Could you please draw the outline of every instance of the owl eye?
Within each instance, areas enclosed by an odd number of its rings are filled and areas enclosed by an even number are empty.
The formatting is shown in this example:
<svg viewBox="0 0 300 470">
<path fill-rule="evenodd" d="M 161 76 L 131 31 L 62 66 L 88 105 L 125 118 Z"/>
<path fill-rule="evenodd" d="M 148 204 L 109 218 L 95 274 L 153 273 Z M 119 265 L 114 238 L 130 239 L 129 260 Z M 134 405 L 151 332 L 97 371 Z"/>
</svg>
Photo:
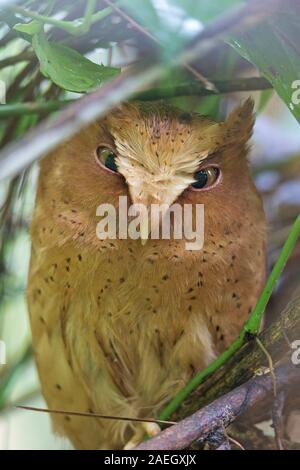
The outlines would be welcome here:
<svg viewBox="0 0 300 470">
<path fill-rule="evenodd" d="M 118 168 L 116 163 L 117 155 L 109 148 L 101 146 L 99 146 L 96 151 L 96 160 L 98 164 L 105 169 L 111 172 L 118 173 Z"/>
<path fill-rule="evenodd" d="M 198 190 L 205 189 L 211 187 L 216 184 L 216 183 L 219 179 L 220 175 L 220 169 L 217 167 L 213 166 L 198 170 L 194 175 L 195 182 L 191 184 L 191 185 L 194 190 Z"/>
</svg>

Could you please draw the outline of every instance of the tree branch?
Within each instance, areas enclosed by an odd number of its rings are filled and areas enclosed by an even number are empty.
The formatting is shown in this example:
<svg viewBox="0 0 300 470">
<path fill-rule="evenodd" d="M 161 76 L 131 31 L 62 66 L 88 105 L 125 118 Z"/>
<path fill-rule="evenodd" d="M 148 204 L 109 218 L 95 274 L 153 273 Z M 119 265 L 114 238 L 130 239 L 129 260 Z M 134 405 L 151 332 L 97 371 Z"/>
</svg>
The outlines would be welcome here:
<svg viewBox="0 0 300 470">
<path fill-rule="evenodd" d="M 222 94 L 237 92 L 241 92 L 262 90 L 271 89 L 272 85 L 264 77 L 250 77 L 248 78 L 236 79 L 217 81 L 219 80 L 211 80 L 214 84 L 217 90 L 218 91 L 207 89 L 201 82 L 193 82 L 172 87 L 169 87 L 153 89 L 148 90 L 137 95 L 136 99 L 141 100 L 149 101 L 153 100 L 166 99 L 182 96 L 212 96 Z"/>
<path fill-rule="evenodd" d="M 204 85 L 199 82 L 193 82 L 173 87 L 158 88 L 154 88 L 138 94 L 133 99 L 143 101 L 152 101 L 162 99 L 166 99 L 183 96 L 205 96 L 247 91 L 252 91 L 263 90 L 272 88 L 272 86 L 266 79 L 258 77 L 250 77 L 250 78 L 221 81 L 214 81 L 217 87 L 217 92 L 207 89 Z M 59 101 L 28 102 L 9 104 L 0 106 L 0 119 L 8 117 L 47 112 L 48 113 L 59 110 L 63 107 L 77 100 L 61 100 Z"/>
<path fill-rule="evenodd" d="M 273 383 L 271 376 L 268 372 L 267 374 L 259 376 L 255 376 L 244 384 L 218 399 L 209 405 L 185 419 L 179 423 L 163 431 L 157 436 L 137 446 L 134 450 L 177 450 L 186 448 L 195 441 L 204 441 L 212 433 L 218 431 L 222 426 L 226 427 L 234 421 L 239 416 L 258 402 L 267 398 L 272 391 Z M 299 384 L 299 369 L 291 363 L 290 358 L 287 361 L 275 368 L 277 386 L 280 391 L 287 383 Z"/>
<path fill-rule="evenodd" d="M 180 409 L 173 415 L 174 421 L 179 421 L 209 403 L 223 395 L 252 377 L 253 373 L 261 368 L 261 366 L 268 366 L 268 362 L 264 353 L 255 341 L 249 341 L 221 368 L 214 373 L 191 395 L 186 399 Z M 300 296 L 288 305 L 280 317 L 271 323 L 269 327 L 262 332 L 259 337 L 264 346 L 272 355 L 273 362 L 279 361 L 284 355 L 290 352 L 289 346 L 286 341 L 285 336 L 286 333 L 292 342 L 295 339 L 299 339 L 300 327 Z"/>
</svg>

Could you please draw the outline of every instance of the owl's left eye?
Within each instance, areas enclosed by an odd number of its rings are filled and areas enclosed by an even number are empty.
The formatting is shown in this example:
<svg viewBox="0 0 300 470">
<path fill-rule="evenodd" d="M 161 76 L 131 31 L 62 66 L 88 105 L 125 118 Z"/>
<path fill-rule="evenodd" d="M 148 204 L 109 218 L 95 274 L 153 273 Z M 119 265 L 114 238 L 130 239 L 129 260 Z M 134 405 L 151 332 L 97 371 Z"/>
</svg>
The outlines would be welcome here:
<svg viewBox="0 0 300 470">
<path fill-rule="evenodd" d="M 118 173 L 118 167 L 116 163 L 117 155 L 110 149 L 106 147 L 100 146 L 99 146 L 96 151 L 96 159 L 97 163 L 105 169 L 111 172 Z"/>
<path fill-rule="evenodd" d="M 220 175 L 220 169 L 216 166 L 211 166 L 198 170 L 194 175 L 195 182 L 191 184 L 192 189 L 196 190 L 207 189 L 213 186 L 218 182 Z"/>
</svg>

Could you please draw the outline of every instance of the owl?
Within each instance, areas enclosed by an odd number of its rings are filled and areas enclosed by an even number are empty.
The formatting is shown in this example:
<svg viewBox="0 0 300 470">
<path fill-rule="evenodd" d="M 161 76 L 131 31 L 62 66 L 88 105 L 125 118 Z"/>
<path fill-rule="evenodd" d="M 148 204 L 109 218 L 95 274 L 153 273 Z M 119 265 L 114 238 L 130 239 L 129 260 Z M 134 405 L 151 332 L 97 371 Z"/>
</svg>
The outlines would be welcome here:
<svg viewBox="0 0 300 470">
<path fill-rule="evenodd" d="M 248 99 L 230 114 L 224 122 L 217 122 L 194 113 L 190 114 L 166 104 L 132 102 L 122 104 L 105 117 L 89 126 L 44 158 L 41 164 L 36 203 L 31 229 L 32 251 L 29 279 L 28 300 L 34 350 L 43 394 L 49 408 L 145 419 L 157 417 L 160 411 L 193 376 L 217 357 L 237 336 L 255 304 L 264 284 L 266 271 L 265 249 L 266 237 L 266 223 L 261 200 L 252 180 L 247 159 L 254 120 L 252 99 Z M 97 235 L 97 206 L 108 203 L 118 211 L 120 196 L 126 197 L 130 204 L 143 204 L 148 210 L 153 204 L 204 205 L 203 246 L 196 250 L 186 250 L 186 239 L 152 239 L 145 229 L 139 238 L 100 239 Z M 131 448 L 143 439 L 145 429 L 151 436 L 158 431 L 156 425 L 115 419 L 107 420 L 55 414 L 52 419 L 55 432 L 68 437 L 76 449 L 114 449 Z"/>
</svg>

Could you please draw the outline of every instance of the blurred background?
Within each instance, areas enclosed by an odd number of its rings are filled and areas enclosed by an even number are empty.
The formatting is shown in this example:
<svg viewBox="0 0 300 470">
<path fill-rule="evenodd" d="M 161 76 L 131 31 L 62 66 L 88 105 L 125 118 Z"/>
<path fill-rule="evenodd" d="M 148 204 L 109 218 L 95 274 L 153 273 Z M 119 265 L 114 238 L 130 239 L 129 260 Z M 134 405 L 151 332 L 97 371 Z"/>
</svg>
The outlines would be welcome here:
<svg viewBox="0 0 300 470">
<path fill-rule="evenodd" d="M 6 344 L 6 365 L 0 365 L 0 449 L 67 449 L 71 446 L 64 440 L 52 435 L 48 414 L 15 409 L 17 404 L 45 407 L 40 393 L 39 384 L 32 354 L 26 303 L 26 288 L 30 249 L 28 229 L 34 204 L 38 167 L 36 163 L 19 174 L 0 182 L 0 340 Z M 206 96 L 175 96 L 167 99 L 182 108 L 221 119 L 241 100 L 251 95 L 255 98 L 257 117 L 253 138 L 250 162 L 256 184 L 263 197 L 265 209 L 269 223 L 268 251 L 270 269 L 274 263 L 293 222 L 300 211 L 300 139 L 299 124 L 282 99 L 271 86 L 265 87 L 263 82 L 259 82 L 258 89 Z M 158 52 L 157 45 L 151 35 L 167 46 L 164 50 L 164 60 L 169 60 L 167 56 L 173 53 L 172 47 L 181 49 L 208 24 L 243 1 L 197 2 L 197 11 L 192 10 L 192 2 L 157 0 L 151 2 L 141 0 L 139 15 L 135 16 L 128 2 L 118 2 L 122 8 L 121 12 L 112 8 L 103 19 L 92 24 L 86 33 L 79 36 L 69 34 L 65 29 L 53 24 L 46 24 L 47 37 L 56 42 L 63 42 L 88 58 L 94 63 L 124 71 L 130 70 L 145 61 L 157 60 Z M 81 95 L 46 77 L 41 71 L 37 57 L 26 34 L 14 28 L 17 23 L 27 24 L 32 19 L 20 10 L 7 8 L 8 3 L 60 20 L 72 21 L 84 17 L 86 2 L 80 1 L 24 1 L 20 2 L 7 2 L 0 12 L 0 80 L 6 84 L 6 105 L 60 100 L 63 106 L 66 100 L 80 99 Z M 202 83 L 226 82 L 238 79 L 242 83 L 249 77 L 261 77 L 261 71 L 237 51 L 228 40 L 219 42 L 209 54 L 191 64 L 192 70 L 177 68 L 154 85 L 168 90 L 198 79 Z M 6 107 L 0 104 L 0 148 L 5 148 L 50 114 L 55 118 L 58 111 L 44 109 L 34 114 Z M 279 314 L 284 306 L 300 292 L 300 247 L 298 243 L 269 305 L 267 315 L 271 317 Z M 286 415 L 285 437 L 300 448 L 300 406 L 296 402 Z M 268 446 L 273 433 L 268 414 L 255 424 Z M 97 1 L 96 12 L 110 7 L 108 2 Z M 155 11 L 159 29 L 149 13 Z M 143 28 L 135 27 L 136 20 Z M 275 21 L 280 24 L 280 14 Z"/>
</svg>

